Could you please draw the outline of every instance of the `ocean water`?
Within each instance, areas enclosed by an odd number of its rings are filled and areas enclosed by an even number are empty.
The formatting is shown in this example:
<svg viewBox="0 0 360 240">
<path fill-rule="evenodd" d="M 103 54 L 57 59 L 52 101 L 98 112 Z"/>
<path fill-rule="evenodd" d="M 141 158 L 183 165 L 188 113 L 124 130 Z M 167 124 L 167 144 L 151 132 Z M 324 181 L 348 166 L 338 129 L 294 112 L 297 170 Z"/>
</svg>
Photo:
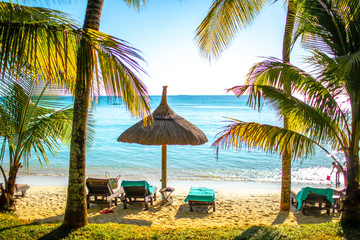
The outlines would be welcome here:
<svg viewBox="0 0 360 240">
<path fill-rule="evenodd" d="M 168 168 L 168 181 L 175 181 L 179 180 L 192 181 L 263 182 L 281 182 L 281 157 L 276 154 L 267 154 L 263 151 L 254 149 L 228 150 L 221 150 L 217 160 L 215 150 L 210 146 L 216 138 L 216 134 L 226 125 L 226 117 L 275 125 L 283 125 L 272 109 L 265 105 L 262 111 L 251 109 L 246 105 L 247 97 L 238 98 L 232 95 L 220 96 L 168 96 L 168 103 L 175 112 L 200 128 L 206 135 L 209 141 L 205 145 L 195 146 L 185 146 L 169 145 L 167 150 Z M 146 146 L 137 144 L 121 143 L 116 141 L 120 134 L 139 120 L 131 117 L 119 100 L 111 100 L 106 97 L 99 97 L 98 102 L 93 111 L 93 122 L 95 130 L 95 143 L 87 149 L 87 176 L 103 176 L 107 170 L 113 177 L 121 173 L 122 178 L 133 179 L 143 178 L 155 181 L 161 179 L 161 146 Z M 331 171 L 331 158 L 319 150 L 314 157 L 304 160 L 295 160 L 292 165 L 292 182 L 310 184 L 328 184 L 326 177 Z M 34 155 L 28 172 L 20 172 L 24 175 L 34 175 L 67 176 L 69 163 L 69 146 L 61 146 L 61 152 L 56 156 L 48 155 L 50 160 L 50 166 L 41 167 Z M 161 96 L 152 96 L 150 101 L 152 112 L 159 105 Z M 53 100 L 65 104 L 72 105 L 72 97 L 61 97 Z"/>
</svg>

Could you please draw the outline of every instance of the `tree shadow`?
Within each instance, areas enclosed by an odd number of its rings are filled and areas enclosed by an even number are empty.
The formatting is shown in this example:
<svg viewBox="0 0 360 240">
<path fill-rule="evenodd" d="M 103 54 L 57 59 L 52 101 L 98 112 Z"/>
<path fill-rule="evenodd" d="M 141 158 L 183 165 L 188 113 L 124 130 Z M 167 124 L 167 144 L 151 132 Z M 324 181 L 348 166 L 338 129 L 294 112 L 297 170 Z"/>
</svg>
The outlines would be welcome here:
<svg viewBox="0 0 360 240">
<path fill-rule="evenodd" d="M 48 233 L 37 239 L 40 240 L 58 240 L 63 239 L 69 236 L 71 233 L 72 232 L 76 230 L 76 228 L 70 228 L 63 225 L 60 225 L 59 227 Z"/>
<path fill-rule="evenodd" d="M 70 234 L 72 230 L 69 229 L 62 226 L 59 226 L 59 227 L 39 238 L 37 239 L 52 239 L 56 240 L 58 239 L 62 239 L 66 237 Z M 32 226 L 35 227 L 39 226 L 39 223 L 35 222 L 30 222 L 32 223 L 14 225 L 9 227 L 0 228 L 0 235 L 1 237 L 1 233 L 8 230 L 17 232 L 16 231 L 15 229 L 21 228 L 24 227 L 28 227 Z"/>
<path fill-rule="evenodd" d="M 62 215 L 58 215 L 45 218 L 41 219 L 34 219 L 33 222 L 36 223 L 59 223 L 63 222 L 64 216 L 64 214 L 60 214 Z"/>
<path fill-rule="evenodd" d="M 257 239 L 264 239 L 268 240 L 277 239 L 283 239 L 285 236 L 278 230 L 268 228 L 270 227 L 257 226 L 253 226 L 246 230 L 240 235 L 235 237 L 234 239 L 237 240 Z"/>
<path fill-rule="evenodd" d="M 352 240 L 356 240 L 360 239 L 360 228 L 357 226 L 350 225 L 342 222 L 340 222 L 341 226 L 343 231 L 344 237 L 343 239 Z"/>
<path fill-rule="evenodd" d="M 145 213 L 143 212 L 155 213 L 161 210 L 161 206 L 158 204 L 154 204 L 153 206 L 149 205 L 149 209 L 147 210 L 144 209 L 144 203 L 135 202 L 131 204 L 127 204 L 128 209 L 123 209 L 123 205 L 121 204 L 111 208 L 112 212 L 105 214 L 97 214 L 102 210 L 99 208 L 88 209 L 88 219 L 89 223 L 110 223 L 125 224 L 143 226 L 151 226 L 153 222 L 145 220 L 128 218 L 127 215 L 135 215 Z"/>
<path fill-rule="evenodd" d="M 0 233 L 4 231 L 18 228 L 29 226 L 34 225 L 38 225 L 35 223 L 31 223 L 27 224 L 21 224 L 9 227 L 6 227 L 0 228 Z"/>
<path fill-rule="evenodd" d="M 287 211 L 279 211 L 278 215 L 277 216 L 273 222 L 272 225 L 281 224 L 283 224 L 286 220 L 289 215 L 289 212 Z"/>
</svg>

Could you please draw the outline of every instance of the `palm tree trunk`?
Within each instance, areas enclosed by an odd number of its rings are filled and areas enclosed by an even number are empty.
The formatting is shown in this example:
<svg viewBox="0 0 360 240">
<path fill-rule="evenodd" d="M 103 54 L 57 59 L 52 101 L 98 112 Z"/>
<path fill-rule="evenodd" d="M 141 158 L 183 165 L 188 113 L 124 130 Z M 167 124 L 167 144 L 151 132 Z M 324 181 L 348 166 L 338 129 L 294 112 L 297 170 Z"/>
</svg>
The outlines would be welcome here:
<svg viewBox="0 0 360 240">
<path fill-rule="evenodd" d="M 360 197 L 359 182 L 355 181 L 359 166 L 358 161 L 359 163 L 359 158 L 352 157 L 347 160 L 351 163 L 348 164 L 354 165 L 347 171 L 347 182 L 348 184 L 346 190 L 346 196 L 344 202 L 343 209 L 343 213 L 341 218 L 341 222 L 349 224 L 356 226 L 360 226 Z"/>
<path fill-rule="evenodd" d="M 280 211 L 290 211 L 290 203 L 291 181 L 291 155 L 290 151 L 285 151 L 282 156 L 282 175 L 281 190 L 281 194 Z M 293 1 L 289 1 L 289 4 L 287 10 L 286 22 L 284 35 L 283 42 L 283 48 L 282 57 L 284 63 L 290 63 L 290 56 L 292 35 L 295 19 L 295 4 Z M 288 84 L 284 84 L 284 92 L 291 94 L 291 83 L 290 81 L 286 83 Z M 287 129 L 289 124 L 286 116 L 284 116 L 284 128 Z"/>
<path fill-rule="evenodd" d="M 89 108 L 90 92 L 94 70 L 94 59 L 93 50 L 89 44 L 83 38 L 80 43 L 77 59 L 77 74 L 75 94 L 74 105 L 74 110 L 72 130 L 72 136 L 70 152 L 70 157 L 69 180 L 65 215 L 63 224 L 68 227 L 74 228 L 78 227 L 82 227 L 87 224 L 86 191 L 85 181 L 86 155 L 86 137 L 88 110 Z M 101 14 L 104 0 L 88 0 L 85 19 L 83 27 L 84 31 L 90 29 L 99 30 Z"/>
<path fill-rule="evenodd" d="M 14 197 L 15 191 L 16 178 L 19 167 L 19 165 L 14 165 L 16 164 L 12 165 L 10 169 L 8 178 L 6 182 L 5 190 L 2 194 L 0 204 L 0 209 L 7 210 L 15 210 L 15 201 Z"/>
<path fill-rule="evenodd" d="M 359 182 L 356 180 L 358 175 L 359 167 L 359 144 L 360 126 L 360 122 L 359 118 L 360 114 L 360 110 L 353 107 L 352 109 L 353 113 L 352 120 L 352 128 L 351 145 L 349 151 L 349 156 L 346 163 L 347 167 L 346 176 L 347 183 L 346 190 L 346 195 L 343 207 L 343 213 L 341 218 L 341 222 L 349 224 L 356 226 L 360 226 L 360 197 Z"/>
</svg>

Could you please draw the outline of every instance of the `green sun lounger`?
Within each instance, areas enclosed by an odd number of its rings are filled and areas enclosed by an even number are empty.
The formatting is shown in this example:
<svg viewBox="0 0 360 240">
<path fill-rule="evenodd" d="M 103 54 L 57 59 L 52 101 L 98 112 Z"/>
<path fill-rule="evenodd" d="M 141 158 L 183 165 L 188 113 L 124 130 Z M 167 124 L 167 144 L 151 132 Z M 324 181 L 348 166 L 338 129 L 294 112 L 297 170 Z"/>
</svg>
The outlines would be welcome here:
<svg viewBox="0 0 360 240">
<path fill-rule="evenodd" d="M 186 196 L 185 202 L 189 202 L 188 203 L 190 207 L 190 211 L 193 211 L 193 206 L 196 205 L 208 205 L 212 206 L 214 213 L 215 211 L 215 193 L 214 189 L 210 188 L 200 187 L 191 187 L 190 191 L 187 197 Z"/>
<path fill-rule="evenodd" d="M 313 212 L 318 212 L 322 210 L 326 210 L 329 215 L 330 213 L 330 209 L 333 208 L 333 198 L 334 190 L 330 188 L 323 189 L 321 188 L 317 188 L 305 187 L 300 190 L 300 192 L 296 195 L 297 205 L 297 210 L 302 210 L 303 214 L 305 215 L 309 215 Z"/>
<path fill-rule="evenodd" d="M 125 209 L 127 208 L 127 204 L 133 202 L 140 202 L 144 201 L 146 211 L 148 208 L 149 201 L 151 205 L 153 205 L 153 201 L 156 201 L 156 194 L 157 188 L 151 185 L 146 181 L 145 180 L 137 181 L 123 180 L 121 184 L 122 188 L 124 189 L 125 195 L 121 197 L 121 201 L 123 202 L 124 208 Z M 142 200 L 137 200 L 140 199 Z"/>
</svg>

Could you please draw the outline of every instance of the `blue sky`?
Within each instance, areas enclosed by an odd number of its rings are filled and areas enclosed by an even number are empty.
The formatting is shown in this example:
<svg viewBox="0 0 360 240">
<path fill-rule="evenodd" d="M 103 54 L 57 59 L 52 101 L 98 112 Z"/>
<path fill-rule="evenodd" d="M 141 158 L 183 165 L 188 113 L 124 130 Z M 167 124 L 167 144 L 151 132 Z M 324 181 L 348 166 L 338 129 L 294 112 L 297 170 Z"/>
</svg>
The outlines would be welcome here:
<svg viewBox="0 0 360 240">
<path fill-rule="evenodd" d="M 286 11 L 281 0 L 266 7 L 259 17 L 248 27 L 239 33 L 227 50 L 223 52 L 221 58 L 210 63 L 207 59 L 201 57 L 194 39 L 196 29 L 206 15 L 213 0 L 148 0 L 147 5 L 138 11 L 127 6 L 123 1 L 115 0 L 105 0 L 102 16 L 100 30 L 101 31 L 127 41 L 134 47 L 140 50 L 146 61 L 143 65 L 149 76 L 143 75 L 142 79 L 149 91 L 149 95 L 161 95 L 162 85 L 168 85 L 168 95 L 184 94 L 195 95 L 226 95 L 225 89 L 242 84 L 248 71 L 253 64 L 260 61 L 262 56 L 271 56 L 280 58 Z M 71 5 L 49 6 L 71 14 L 82 24 L 84 19 L 87 0 L 82 0 Z M 300 66 L 305 52 L 297 46 L 292 53 L 291 61 Z"/>
</svg>

